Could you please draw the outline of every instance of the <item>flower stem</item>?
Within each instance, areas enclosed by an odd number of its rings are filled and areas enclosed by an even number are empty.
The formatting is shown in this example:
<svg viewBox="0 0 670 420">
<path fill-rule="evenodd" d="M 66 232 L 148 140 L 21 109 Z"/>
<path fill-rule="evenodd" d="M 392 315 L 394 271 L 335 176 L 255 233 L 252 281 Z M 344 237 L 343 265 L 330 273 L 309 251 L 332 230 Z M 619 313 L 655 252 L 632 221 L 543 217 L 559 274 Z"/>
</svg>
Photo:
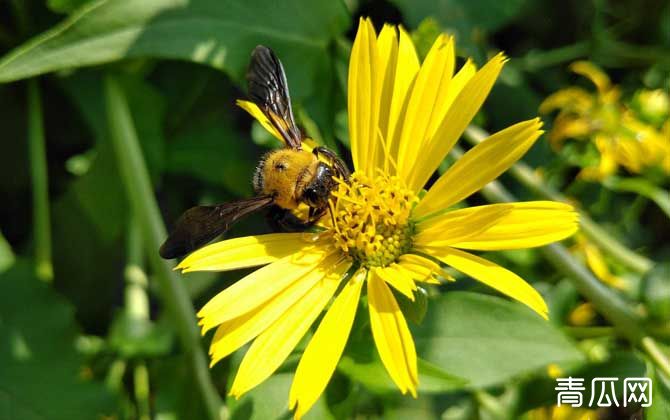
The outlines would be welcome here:
<svg viewBox="0 0 670 420">
<path fill-rule="evenodd" d="M 554 243 L 540 248 L 545 257 L 553 264 L 555 268 L 570 278 L 580 294 L 586 297 L 594 306 L 613 326 L 618 334 L 644 350 L 650 359 L 662 371 L 670 370 L 668 360 L 652 338 L 646 335 L 644 330 L 641 316 L 619 295 L 597 279 L 582 263 L 572 256 L 564 246 L 558 243 Z M 518 201 L 499 181 L 492 181 L 481 190 L 482 195 L 490 202 L 505 202 Z M 461 149 L 455 146 L 454 151 L 455 156 L 464 154 Z"/>
<path fill-rule="evenodd" d="M 125 275 L 126 282 L 125 291 L 125 309 L 130 320 L 140 322 L 149 322 L 149 300 L 146 290 L 148 286 L 148 279 L 143 269 L 143 257 L 141 229 L 135 216 L 131 215 L 128 227 L 127 244 L 126 249 L 127 253 Z M 133 378 L 138 420 L 151 420 L 149 395 L 150 391 L 150 384 L 148 371 L 145 360 L 138 360 L 133 369 Z"/>
<path fill-rule="evenodd" d="M 167 310 L 171 316 L 183 349 L 191 362 L 195 381 L 201 394 L 210 419 L 220 419 L 221 400 L 211 381 L 205 356 L 200 345 L 200 335 L 195 321 L 194 310 L 183 285 L 172 270 L 173 264 L 160 258 L 157 251 L 162 241 L 167 235 L 154 195 L 124 92 L 112 76 L 105 78 L 105 99 L 110 139 L 114 148 L 121 177 L 132 211 L 135 215 L 141 228 L 143 244 Z"/>
<path fill-rule="evenodd" d="M 580 230 L 597 246 L 618 261 L 638 273 L 644 273 L 653 267 L 654 262 L 628 248 L 604 230 L 584 212 L 580 211 Z M 543 183 L 542 179 L 527 165 L 522 162 L 517 162 L 508 171 L 516 180 L 542 198 L 570 203 L 567 197 Z M 464 138 L 472 144 L 478 144 L 490 135 L 487 132 L 477 126 L 469 126 L 464 133 Z"/>
<path fill-rule="evenodd" d="M 670 378 L 670 359 L 666 353 L 664 353 L 655 340 L 651 336 L 647 336 L 641 339 L 641 346 L 644 350 L 648 356 L 654 363 L 660 371 L 664 373 L 666 377 Z"/>
<path fill-rule="evenodd" d="M 53 281 L 53 270 L 51 254 L 51 234 L 49 208 L 48 177 L 41 97 L 37 80 L 32 78 L 28 83 L 28 137 L 32 186 L 33 212 L 33 223 L 35 247 L 35 264 L 37 277 L 44 281 L 49 282 Z"/>
</svg>

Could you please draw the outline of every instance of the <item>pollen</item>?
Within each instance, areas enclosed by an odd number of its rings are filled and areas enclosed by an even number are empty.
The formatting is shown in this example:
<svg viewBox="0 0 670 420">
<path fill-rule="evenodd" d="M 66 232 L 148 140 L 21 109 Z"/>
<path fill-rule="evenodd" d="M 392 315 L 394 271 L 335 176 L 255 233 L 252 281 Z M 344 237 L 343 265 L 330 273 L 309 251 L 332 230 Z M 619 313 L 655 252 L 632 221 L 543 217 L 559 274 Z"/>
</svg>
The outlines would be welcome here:
<svg viewBox="0 0 670 420">
<path fill-rule="evenodd" d="M 353 173 L 348 183 L 340 181 L 336 190 L 332 192 L 331 207 L 334 224 L 333 234 L 336 246 L 366 267 L 386 266 L 394 262 L 411 248 L 414 228 L 410 218 L 412 209 L 419 200 L 412 191 L 406 188 L 403 182 L 397 177 L 383 174 L 373 177 L 360 173 Z"/>
</svg>

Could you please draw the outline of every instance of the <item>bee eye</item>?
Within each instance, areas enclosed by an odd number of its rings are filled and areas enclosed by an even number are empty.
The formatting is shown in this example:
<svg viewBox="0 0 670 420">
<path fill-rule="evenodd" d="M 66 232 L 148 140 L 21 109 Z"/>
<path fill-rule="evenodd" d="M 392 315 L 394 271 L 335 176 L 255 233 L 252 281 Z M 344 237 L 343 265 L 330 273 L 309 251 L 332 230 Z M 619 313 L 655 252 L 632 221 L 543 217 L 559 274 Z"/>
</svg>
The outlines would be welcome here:
<svg viewBox="0 0 670 420">
<path fill-rule="evenodd" d="M 286 169 L 286 164 L 282 162 L 280 162 L 275 164 L 275 169 L 279 171 L 282 171 Z"/>
</svg>

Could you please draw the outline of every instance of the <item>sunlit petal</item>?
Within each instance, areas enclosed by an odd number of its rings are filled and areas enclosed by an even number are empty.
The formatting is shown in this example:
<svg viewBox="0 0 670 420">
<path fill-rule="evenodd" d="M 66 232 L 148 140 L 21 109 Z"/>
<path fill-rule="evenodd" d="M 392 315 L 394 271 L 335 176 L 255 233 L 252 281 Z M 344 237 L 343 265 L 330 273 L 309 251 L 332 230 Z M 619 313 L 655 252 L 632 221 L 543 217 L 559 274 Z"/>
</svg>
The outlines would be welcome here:
<svg viewBox="0 0 670 420">
<path fill-rule="evenodd" d="M 351 52 L 348 79 L 348 108 L 349 136 L 353 161 L 355 169 L 364 172 L 370 172 L 374 169 L 369 165 L 375 160 L 379 131 L 378 126 L 381 84 L 384 74 L 380 73 L 379 56 L 375 31 L 370 20 L 361 18 L 359 22 L 359 27 Z"/>
<path fill-rule="evenodd" d="M 448 207 L 466 198 L 486 185 L 504 172 L 524 154 L 541 134 L 541 122 L 537 119 L 516 124 L 491 136 L 467 152 L 437 180 L 415 209 L 415 215 L 419 217 Z"/>
<path fill-rule="evenodd" d="M 459 250 L 448 247 L 429 247 L 425 246 L 418 249 L 437 258 L 444 263 L 469 276 L 528 306 L 544 318 L 548 319 L 548 309 L 541 295 L 531 286 L 516 274 L 487 260 Z"/>
<path fill-rule="evenodd" d="M 414 299 L 414 290 L 416 290 L 416 286 L 411 276 L 407 276 L 404 272 L 399 270 L 394 264 L 384 267 L 377 267 L 372 270 L 376 275 L 390 285 L 395 289 L 413 301 Z"/>
<path fill-rule="evenodd" d="M 402 126 L 402 120 L 401 116 L 406 113 L 407 101 L 407 96 L 411 93 L 413 84 L 416 76 L 420 68 L 419 60 L 410 36 L 402 27 L 398 27 L 399 37 L 399 42 L 397 56 L 397 64 L 391 104 L 388 114 L 388 127 L 386 131 L 382 130 L 384 138 L 388 145 L 389 155 L 389 159 L 396 163 L 398 162 L 398 151 L 400 136 L 395 134 L 397 130 L 401 130 Z M 389 164 L 388 170 L 395 173 L 395 168 Z"/>
<path fill-rule="evenodd" d="M 256 338 L 244 357 L 235 378 L 230 394 L 238 398 L 244 393 L 256 386 L 269 377 L 284 361 L 290 354 L 334 294 L 343 276 L 351 266 L 351 261 L 344 260 L 338 264 L 304 296 L 299 299 L 262 333 Z"/>
<path fill-rule="evenodd" d="M 253 272 L 218 294 L 207 303 L 198 313 L 204 331 L 223 322 L 233 319 L 253 310 L 268 301 L 311 272 L 316 271 L 323 264 L 324 260 L 330 261 L 333 257 L 327 258 L 330 254 L 324 250 L 316 251 L 305 253 L 299 253 L 285 257 L 272 264 L 259 269 Z"/>
<path fill-rule="evenodd" d="M 455 58 L 453 38 L 441 34 L 436 40 L 423 63 L 417 75 L 411 91 L 402 125 L 402 131 L 395 134 L 400 136 L 399 140 L 398 163 L 398 173 L 403 179 L 408 175 L 416 160 L 423 151 L 424 145 L 433 134 L 437 126 L 442 120 L 448 109 L 444 106 L 454 68 Z"/>
<path fill-rule="evenodd" d="M 215 325 L 219 325 L 213 338 L 210 350 L 212 364 L 225 357 L 263 332 L 295 303 L 304 297 L 331 269 L 336 263 L 340 256 L 332 255 L 312 270 L 295 281 L 272 298 L 237 317 L 220 323 L 216 313 L 202 319 L 203 329 L 208 329 Z"/>
<path fill-rule="evenodd" d="M 417 224 L 417 233 L 414 239 L 415 244 L 449 245 L 456 242 L 463 241 L 486 230 L 496 223 L 505 214 L 512 210 L 512 206 L 502 205 L 482 207 L 480 211 L 471 211 L 470 208 L 465 208 L 446 212 L 446 213 L 425 219 Z"/>
<path fill-rule="evenodd" d="M 327 312 L 306 348 L 298 365 L 290 391 L 289 400 L 289 408 L 294 410 L 295 419 L 300 419 L 318 399 L 326 387 L 337 365 L 349 336 L 366 274 L 366 269 L 361 269 L 348 281 Z"/>
<path fill-rule="evenodd" d="M 393 295 L 385 282 L 372 272 L 368 279 L 368 298 L 371 327 L 375 342 L 380 358 L 391 378 L 399 388 L 403 394 L 409 391 L 412 396 L 416 397 L 416 389 L 418 384 L 417 361 L 414 343 L 405 319 Z"/>
<path fill-rule="evenodd" d="M 578 214 L 571 205 L 549 201 L 535 201 L 514 203 L 498 204 L 468 208 L 464 211 L 475 214 L 484 211 L 492 207 L 500 207 L 508 210 L 500 216 L 496 222 L 490 225 L 485 229 L 459 241 L 452 241 L 449 245 L 453 247 L 477 250 L 497 250 L 530 248 L 544 245 L 564 239 L 574 234 L 578 228 Z"/>
<path fill-rule="evenodd" d="M 236 238 L 220 241 L 199 249 L 186 257 L 176 268 L 184 272 L 201 271 L 225 271 L 268 264 L 282 258 L 313 247 L 314 243 L 307 240 L 304 233 L 277 233 Z"/>
<path fill-rule="evenodd" d="M 497 78 L 506 60 L 504 54 L 498 54 L 493 58 L 469 79 L 449 108 L 434 136 L 425 143 L 421 151 L 421 159 L 416 161 L 411 171 L 407 176 L 406 182 L 410 189 L 417 191 L 424 186 L 429 178 L 461 135 L 483 103 Z"/>
<path fill-rule="evenodd" d="M 438 274 L 446 278 L 449 277 L 441 268 L 437 263 L 427 258 L 413 254 L 405 254 L 399 257 L 397 266 L 402 270 L 405 270 L 411 277 L 418 281 L 434 284 L 440 284 L 440 282 L 433 276 Z"/>
</svg>

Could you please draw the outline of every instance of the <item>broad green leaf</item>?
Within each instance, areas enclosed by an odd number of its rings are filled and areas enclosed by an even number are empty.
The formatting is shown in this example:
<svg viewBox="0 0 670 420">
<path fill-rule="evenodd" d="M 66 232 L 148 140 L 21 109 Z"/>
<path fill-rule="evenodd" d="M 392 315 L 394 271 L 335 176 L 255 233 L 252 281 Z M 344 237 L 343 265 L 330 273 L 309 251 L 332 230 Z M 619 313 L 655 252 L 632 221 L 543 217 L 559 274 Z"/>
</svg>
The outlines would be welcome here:
<svg viewBox="0 0 670 420">
<path fill-rule="evenodd" d="M 290 386 L 293 378 L 293 373 L 279 373 L 272 376 L 255 388 L 244 395 L 238 401 L 231 397 L 228 398 L 227 404 L 230 409 L 230 420 L 266 420 L 290 418 L 288 407 L 288 398 Z M 328 410 L 323 395 L 304 417 L 306 420 L 319 419 L 330 420 L 334 418 Z"/>
<path fill-rule="evenodd" d="M 505 1 L 489 0 L 472 1 L 468 0 L 391 0 L 401 11 L 407 24 L 412 28 L 418 28 L 426 17 L 434 18 L 444 30 L 457 35 L 457 47 L 466 49 L 470 55 L 476 55 L 478 59 L 482 58 L 476 45 L 481 43 L 483 39 L 482 32 L 486 33 L 498 29 L 509 22 L 518 15 L 526 1 L 522 0 L 509 0 Z"/>
<path fill-rule="evenodd" d="M 47 0 L 47 7 L 54 12 L 67 14 L 72 12 L 83 5 L 92 1 L 90 0 Z"/>
<path fill-rule="evenodd" d="M 500 383 L 527 372 L 545 367 L 549 364 L 579 360 L 583 357 L 573 344 L 554 326 L 520 304 L 495 297 L 465 292 L 450 292 L 429 303 L 427 315 L 420 326 L 412 328 L 418 355 L 446 372 L 469 381 L 469 386 L 477 388 Z"/>
<path fill-rule="evenodd" d="M 248 196 L 252 194 L 251 187 L 251 180 L 254 168 L 261 156 L 252 153 L 250 147 L 251 141 L 232 129 L 233 124 L 225 113 L 216 113 L 191 124 L 168 145 L 167 171 L 176 174 L 182 175 L 187 174 L 212 183 L 216 185 L 224 185 L 227 190 L 241 196 Z"/>
<path fill-rule="evenodd" d="M 349 21 L 347 12 L 342 3 L 337 1 L 319 2 L 293 0 L 278 2 L 271 0 L 252 0 L 241 2 L 233 0 L 206 0 L 189 2 L 185 0 L 100 0 L 84 6 L 65 21 L 14 50 L 0 61 L 0 82 L 7 82 L 62 69 L 107 63 L 127 58 L 150 57 L 188 60 L 206 64 L 225 71 L 237 80 L 241 80 L 248 64 L 250 52 L 259 43 L 274 48 L 285 64 L 294 96 L 300 98 L 316 89 L 316 70 L 327 58 L 327 47 L 331 39 L 345 29 Z"/>
<path fill-rule="evenodd" d="M 91 418 L 97 418 L 114 413 L 114 399 L 101 384 L 85 379 L 85 369 L 83 357 L 76 352 L 75 345 L 78 329 L 73 316 L 73 308 L 59 297 L 50 287 L 33 276 L 31 265 L 24 261 L 19 261 L 8 271 L 0 276 L 0 417 L 8 419 L 37 420 L 43 419 L 64 420 Z"/>
<path fill-rule="evenodd" d="M 476 29 L 491 30 L 497 29 L 516 16 L 524 4 L 525 0 L 498 1 L 494 0 L 473 1 L 463 0 L 420 0 L 416 1 L 406 0 L 392 0 L 400 9 L 411 27 L 418 27 L 421 21 L 427 16 L 434 16 L 445 28 L 459 31 L 462 36 L 470 36 L 472 31 Z"/>
<path fill-rule="evenodd" d="M 338 370 L 355 381 L 362 384 L 371 391 L 377 394 L 394 393 L 399 392 L 398 388 L 392 381 L 378 357 L 368 362 L 355 361 L 351 356 L 344 356 L 338 364 Z M 418 393 L 440 393 L 463 388 L 468 383 L 464 380 L 456 377 L 444 371 L 440 368 L 419 358 L 418 362 L 419 382 Z M 374 342 L 369 344 L 374 346 Z"/>
<path fill-rule="evenodd" d="M 152 411 L 156 420 L 199 419 L 207 419 L 207 413 L 198 390 L 191 363 L 185 355 L 175 355 L 173 356 L 153 359 L 150 368 L 152 373 L 150 383 L 152 395 Z"/>
</svg>

